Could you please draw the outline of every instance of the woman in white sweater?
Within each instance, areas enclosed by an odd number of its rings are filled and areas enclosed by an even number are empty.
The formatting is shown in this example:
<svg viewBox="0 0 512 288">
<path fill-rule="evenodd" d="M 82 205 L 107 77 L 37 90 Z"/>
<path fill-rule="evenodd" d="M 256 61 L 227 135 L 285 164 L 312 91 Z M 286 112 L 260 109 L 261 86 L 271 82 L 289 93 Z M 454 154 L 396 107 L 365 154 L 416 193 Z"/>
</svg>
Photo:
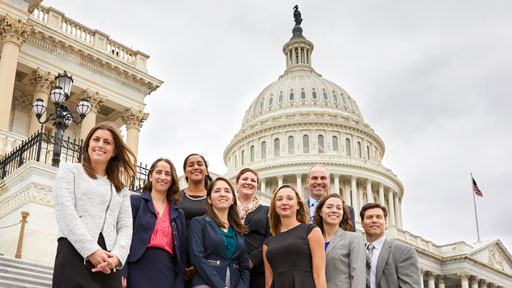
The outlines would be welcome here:
<svg viewBox="0 0 512 288">
<path fill-rule="evenodd" d="M 54 204 L 57 222 L 59 228 L 57 252 L 54 269 L 53 280 L 53 287 L 121 287 L 121 269 L 128 255 L 132 236 L 132 217 L 128 187 L 131 177 L 135 175 L 136 171 L 131 159 L 135 159 L 135 155 L 123 141 L 117 129 L 111 123 L 103 122 L 92 128 L 84 142 L 82 163 L 62 165 L 57 175 L 54 190 Z"/>
</svg>

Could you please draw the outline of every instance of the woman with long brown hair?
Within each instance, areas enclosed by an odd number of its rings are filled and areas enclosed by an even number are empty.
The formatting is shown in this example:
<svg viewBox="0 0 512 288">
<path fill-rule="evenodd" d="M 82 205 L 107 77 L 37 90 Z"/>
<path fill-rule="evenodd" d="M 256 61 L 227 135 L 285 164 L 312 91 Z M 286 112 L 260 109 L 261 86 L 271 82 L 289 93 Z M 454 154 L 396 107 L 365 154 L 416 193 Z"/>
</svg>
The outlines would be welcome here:
<svg viewBox="0 0 512 288">
<path fill-rule="evenodd" d="M 247 230 L 240 220 L 237 209 L 237 201 L 233 186 L 227 179 L 220 177 L 213 181 L 207 191 L 207 215 L 193 218 L 190 224 L 189 235 L 189 252 L 192 263 L 197 270 L 192 280 L 192 287 L 200 288 L 207 287 L 217 288 L 230 287 L 249 287 L 250 274 L 248 257 L 243 235 Z"/>
<path fill-rule="evenodd" d="M 183 211 L 177 207 L 179 188 L 179 182 L 175 168 L 172 162 L 165 158 L 158 158 L 150 167 L 147 180 L 143 188 L 144 194 L 131 195 L 131 202 L 133 218 L 133 237 L 129 257 L 123 271 L 123 287 L 184 287 L 184 273 L 186 257 L 186 240 L 185 219 Z"/>
<path fill-rule="evenodd" d="M 290 185 L 283 185 L 275 190 L 272 196 L 269 215 L 270 229 L 273 235 L 266 240 L 263 249 L 263 254 L 265 266 L 265 287 L 279 287 L 326 288 L 325 271 L 325 253 L 323 247 L 323 238 L 320 229 L 312 224 L 308 224 L 310 219 L 305 205 L 296 189 Z"/>
<path fill-rule="evenodd" d="M 128 146 L 123 141 L 117 129 L 112 123 L 102 122 L 91 129 L 84 142 L 82 163 L 65 164 L 60 167 L 57 175 L 53 192 L 56 217 L 59 230 L 58 237 L 58 244 L 53 277 L 53 287 L 121 287 L 121 271 L 116 271 L 123 266 L 127 258 L 132 237 L 132 219 L 128 186 L 129 182 L 136 172 L 132 160 L 135 156 Z"/>
<path fill-rule="evenodd" d="M 325 241 L 326 257 L 326 279 L 328 287 L 365 287 L 366 283 L 365 253 L 363 239 L 357 232 L 352 232 L 352 224 L 350 220 L 350 213 L 343 200 L 339 194 L 332 193 L 323 197 L 317 205 L 314 214 L 315 223 L 321 230 Z"/>
</svg>

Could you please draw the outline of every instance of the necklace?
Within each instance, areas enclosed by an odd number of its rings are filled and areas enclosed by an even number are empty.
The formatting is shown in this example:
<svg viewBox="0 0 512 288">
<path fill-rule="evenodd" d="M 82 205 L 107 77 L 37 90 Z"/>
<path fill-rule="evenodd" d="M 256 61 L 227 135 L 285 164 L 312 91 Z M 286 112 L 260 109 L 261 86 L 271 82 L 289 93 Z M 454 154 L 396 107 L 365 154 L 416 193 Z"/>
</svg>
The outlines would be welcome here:
<svg viewBox="0 0 512 288">
<path fill-rule="evenodd" d="M 200 201 L 206 199 L 206 195 L 204 196 L 194 197 L 190 195 L 188 195 L 184 190 L 183 192 L 185 193 L 183 193 L 185 197 L 193 201 Z"/>
</svg>

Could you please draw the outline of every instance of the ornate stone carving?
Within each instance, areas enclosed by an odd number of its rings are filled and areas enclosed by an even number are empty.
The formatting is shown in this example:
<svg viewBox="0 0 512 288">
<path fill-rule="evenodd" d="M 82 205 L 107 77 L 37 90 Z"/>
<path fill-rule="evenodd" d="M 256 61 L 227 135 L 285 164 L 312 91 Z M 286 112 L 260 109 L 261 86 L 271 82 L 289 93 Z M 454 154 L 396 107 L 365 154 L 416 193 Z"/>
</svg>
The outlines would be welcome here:
<svg viewBox="0 0 512 288">
<path fill-rule="evenodd" d="M 426 275 L 427 280 L 431 281 L 435 281 L 436 277 L 437 274 L 434 272 L 430 271 L 426 271 L 425 275 Z"/>
<path fill-rule="evenodd" d="M 34 86 L 36 92 L 43 92 L 49 94 L 50 90 L 54 86 L 55 82 L 50 72 L 43 71 L 38 67 L 37 69 L 32 71 L 30 80 L 30 84 Z"/>
<path fill-rule="evenodd" d="M 28 24 L 20 19 L 16 19 L 6 14 L 5 18 L 0 20 L 0 40 L 13 42 L 21 46 L 21 45 L 32 30 L 32 26 Z"/>
<path fill-rule="evenodd" d="M 479 277 L 475 276 L 471 276 L 471 284 L 473 285 L 478 284 L 478 283 L 480 279 Z"/>
<path fill-rule="evenodd" d="M 463 273 L 457 273 L 457 274 L 459 277 L 461 281 L 468 281 L 470 276 L 470 274 L 466 272 L 461 272 Z"/>
<path fill-rule="evenodd" d="M 444 275 L 437 275 L 437 278 L 438 284 L 444 284 L 445 282 Z"/>
<path fill-rule="evenodd" d="M 83 98 L 87 99 L 91 105 L 91 110 L 96 113 L 99 111 L 107 97 L 100 95 L 99 96 L 99 92 L 94 92 L 89 89 L 85 89 L 81 94 L 80 97 Z"/>
<path fill-rule="evenodd" d="M 138 129 L 142 128 L 142 125 L 144 121 L 148 118 L 149 114 L 144 112 L 141 110 L 137 110 L 132 107 L 127 109 L 126 109 L 123 114 L 122 119 L 123 123 L 128 127 L 126 128 L 138 128 Z"/>
<path fill-rule="evenodd" d="M 29 202 L 39 203 L 48 206 L 53 206 L 53 199 L 52 188 L 40 185 L 30 184 L 30 185 L 10 196 L 1 202 L 0 203 L 0 218 L 1 218 Z"/>
<path fill-rule="evenodd" d="M 21 92 L 22 91 L 15 90 L 14 93 L 13 101 L 14 109 L 25 113 L 30 113 L 32 102 L 32 97 L 26 94 Z"/>
<path fill-rule="evenodd" d="M 498 247 L 495 246 L 490 249 L 488 259 L 489 265 L 502 271 L 504 271 L 504 261 L 505 261 L 502 254 L 498 251 Z"/>
</svg>

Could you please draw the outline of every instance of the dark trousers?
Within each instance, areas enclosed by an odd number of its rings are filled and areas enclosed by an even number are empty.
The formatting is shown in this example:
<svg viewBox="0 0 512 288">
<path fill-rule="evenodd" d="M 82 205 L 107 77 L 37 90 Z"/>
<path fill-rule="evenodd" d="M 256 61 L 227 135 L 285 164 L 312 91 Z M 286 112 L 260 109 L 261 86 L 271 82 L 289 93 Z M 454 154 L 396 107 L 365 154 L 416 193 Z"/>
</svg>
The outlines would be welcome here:
<svg viewBox="0 0 512 288">
<path fill-rule="evenodd" d="M 61 287 L 70 288 L 101 288 L 106 287 L 111 288 L 120 288 L 122 285 L 121 279 L 122 275 L 122 271 L 120 270 L 114 273 L 106 274 L 102 272 L 92 272 L 91 270 L 95 266 L 88 260 L 84 266 L 84 259 L 67 239 L 62 237 L 58 239 L 58 244 L 53 276 L 52 287 L 57 288 Z M 106 250 L 105 242 L 102 234 L 99 235 L 98 243 L 102 248 Z"/>
</svg>

